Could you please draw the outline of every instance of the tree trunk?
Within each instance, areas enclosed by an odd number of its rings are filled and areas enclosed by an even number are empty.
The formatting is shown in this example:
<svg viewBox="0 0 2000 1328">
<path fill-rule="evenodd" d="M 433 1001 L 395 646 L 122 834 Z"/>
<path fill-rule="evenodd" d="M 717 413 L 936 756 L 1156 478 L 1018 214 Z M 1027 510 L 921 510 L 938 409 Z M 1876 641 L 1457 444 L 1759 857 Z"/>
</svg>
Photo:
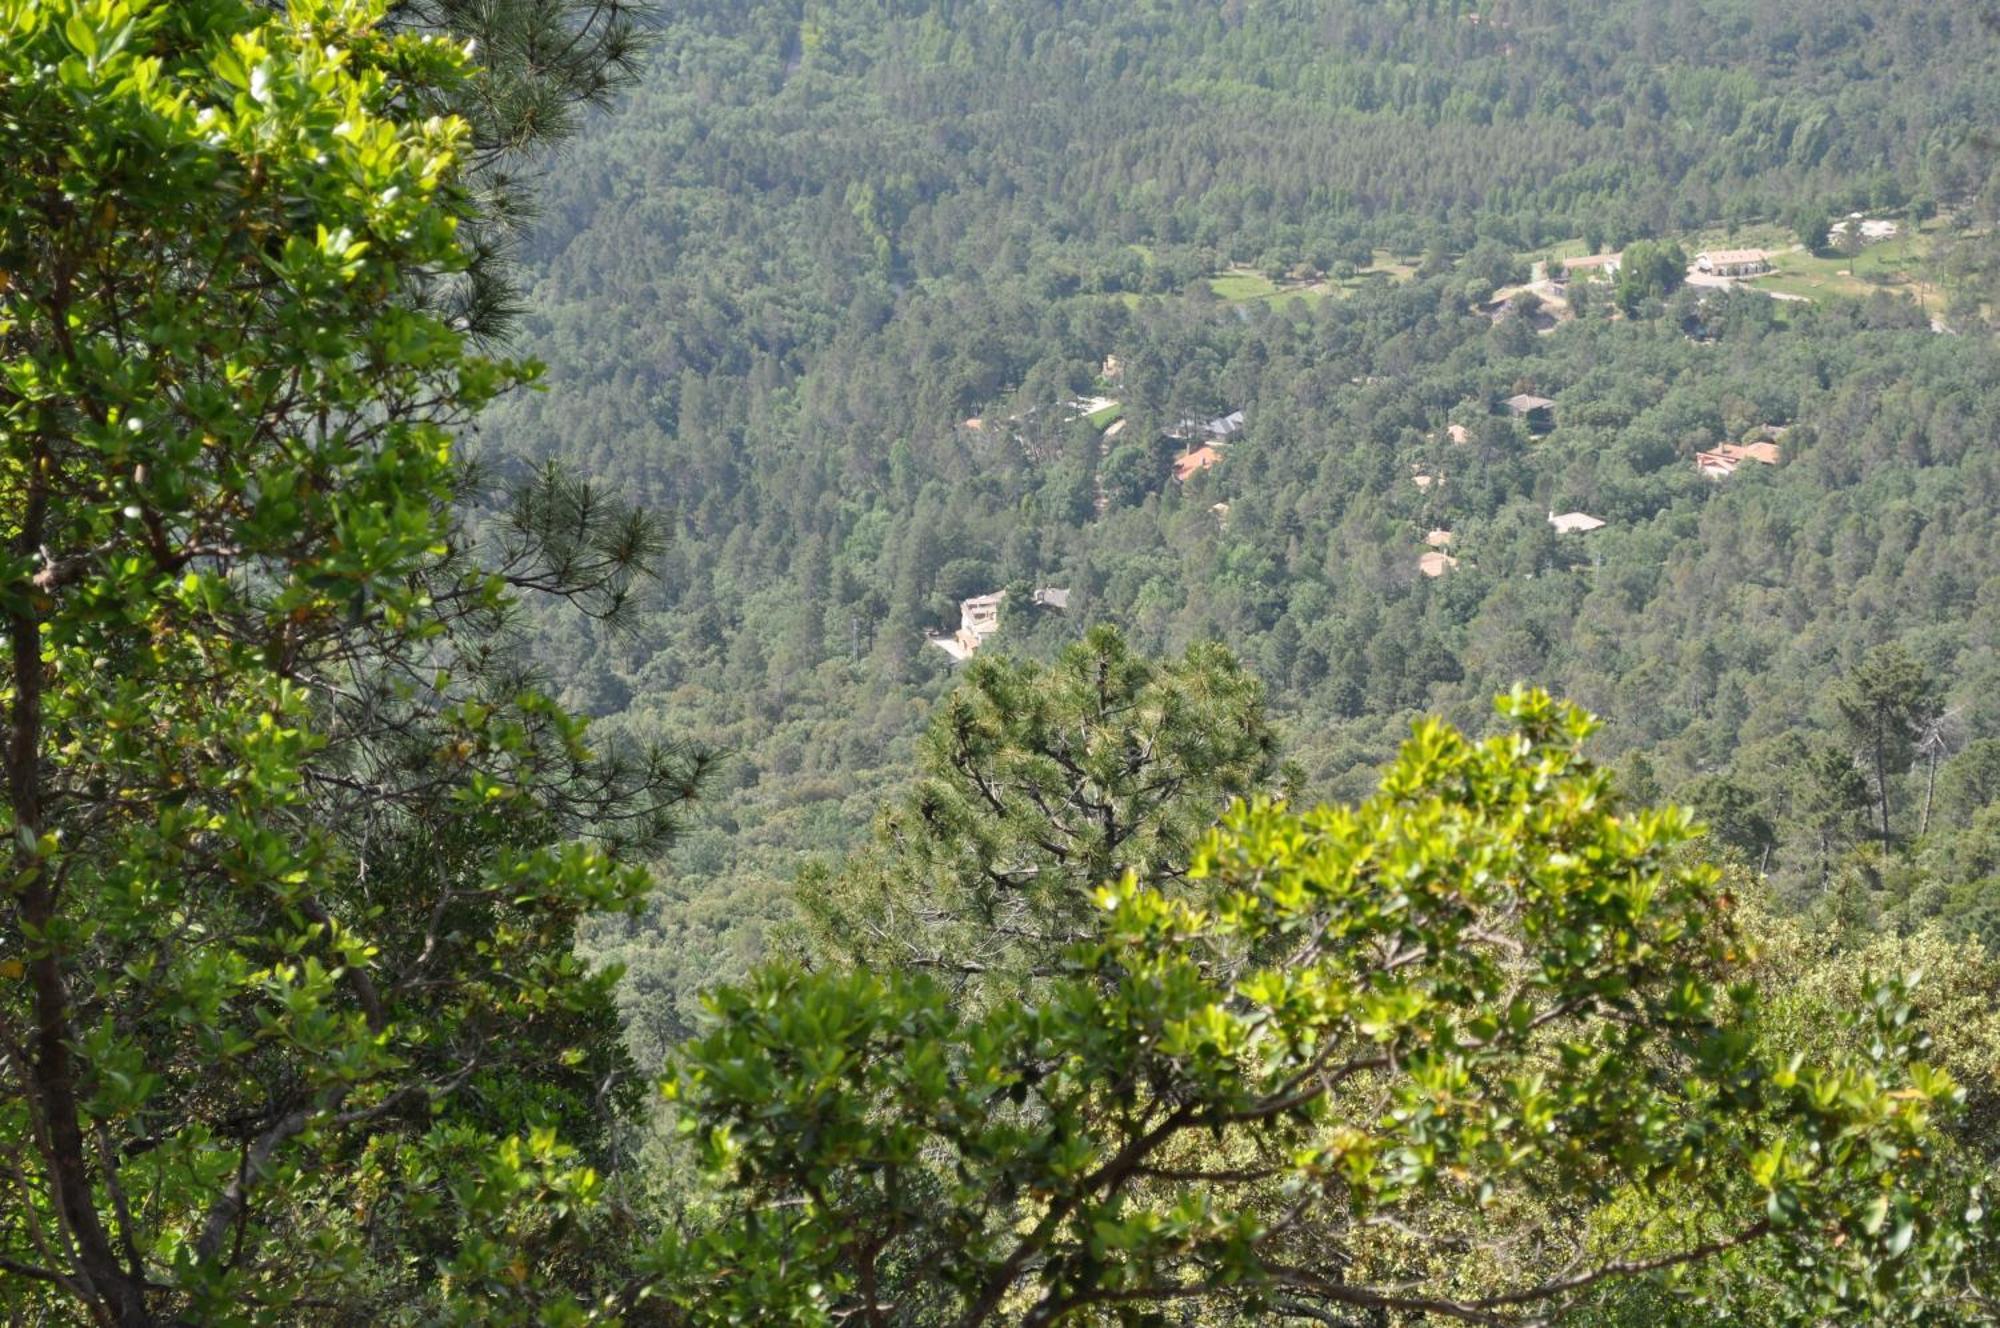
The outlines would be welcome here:
<svg viewBox="0 0 2000 1328">
<path fill-rule="evenodd" d="M 1877 790 L 1881 841 L 1886 845 L 1890 840 L 1889 814 L 1886 781 L 1886 735 L 1882 721 L 1878 718 L 1874 746 L 1874 761 Z"/>
<path fill-rule="evenodd" d="M 31 1052 L 25 1069 L 50 1200 L 73 1249 L 73 1277 L 90 1298 L 93 1317 L 116 1328 L 140 1328 L 151 1323 L 140 1271 L 122 1268 L 98 1210 L 71 1040 L 71 1016 L 63 952 L 49 936 L 57 933 L 58 875 L 36 846 L 45 829 L 42 779 L 43 677 L 41 622 L 32 596 L 22 595 L 7 616 L 7 638 L 13 685 L 6 749 L 6 795 L 16 832 L 9 892 L 17 902 L 23 939 L 29 939 L 26 968 L 33 1006 Z M 39 446 L 29 461 L 28 491 L 15 550 L 31 558 L 40 555 L 46 538 L 50 457 Z"/>
<path fill-rule="evenodd" d="M 1933 745 L 1928 766 L 1926 790 L 1922 814 L 1920 820 L 1919 838 L 1927 835 L 1929 822 L 1931 818 L 1938 764 L 1938 745 Z"/>
</svg>

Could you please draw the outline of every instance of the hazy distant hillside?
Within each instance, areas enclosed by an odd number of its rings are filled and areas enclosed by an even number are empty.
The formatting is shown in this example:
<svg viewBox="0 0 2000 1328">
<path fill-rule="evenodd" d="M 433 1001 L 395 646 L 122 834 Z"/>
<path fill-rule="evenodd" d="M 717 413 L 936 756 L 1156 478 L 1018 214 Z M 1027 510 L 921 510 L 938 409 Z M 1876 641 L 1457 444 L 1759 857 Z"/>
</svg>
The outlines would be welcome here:
<svg viewBox="0 0 2000 1328">
<path fill-rule="evenodd" d="M 1090 620 L 1117 621 L 1150 649 L 1218 636 L 1263 673 L 1320 788 L 1356 790 L 1417 708 L 1477 716 L 1489 692 L 1524 676 L 1567 690 L 1611 717 L 1607 746 L 1667 791 L 1727 789 L 1773 830 L 1747 849 L 1802 890 L 1823 888 L 1825 828 L 1792 781 L 1793 746 L 1834 732 L 1827 688 L 1876 643 L 1904 640 L 1957 702 L 1952 751 L 2000 729 L 1991 703 L 1997 372 L 1986 337 L 1934 335 L 1930 320 L 1977 329 L 1979 234 L 1994 210 L 1985 134 L 2000 106 L 2000 43 L 1978 3 L 1902 3 L 1835 10 L 1762 0 L 1660 3 L 686 3 L 666 15 L 646 87 L 551 169 L 532 265 L 531 347 L 552 362 L 549 392 L 509 404 L 487 431 L 504 452 L 561 455 L 620 491 L 671 512 L 683 538 L 635 631 L 579 649 L 568 627 L 548 645 L 574 700 L 620 726 L 711 741 L 735 756 L 652 927 L 627 939 L 651 1020 L 711 961 L 751 954 L 803 853 L 839 848 L 862 826 L 951 665 L 923 636 L 957 627 L 959 599 L 1026 582 L 1074 589 L 1071 611 L 1008 627 L 998 647 L 1040 652 Z M 1501 311 L 1547 260 L 1642 242 L 1769 251 L 1782 270 L 1748 292 L 1637 292 L 1576 282 L 1540 310 Z M 1219 465 L 1183 486 L 1172 477 L 1174 422 L 1239 410 L 1248 422 Z M 1798 216 L 1859 211 L 1897 228 L 1897 240 L 1855 253 L 1798 251 Z M 1783 463 L 1716 483 L 1697 474 L 1694 454 L 1784 425 Z M 1523 391 L 1557 402 L 1546 438 L 1499 408 Z M 1608 524 L 1588 537 L 1557 536 L 1547 515 L 1576 509 Z M 1457 565 L 1432 580 L 1418 558 L 1448 548 Z M 1080 397 L 1118 406 L 1065 422 Z"/>
</svg>

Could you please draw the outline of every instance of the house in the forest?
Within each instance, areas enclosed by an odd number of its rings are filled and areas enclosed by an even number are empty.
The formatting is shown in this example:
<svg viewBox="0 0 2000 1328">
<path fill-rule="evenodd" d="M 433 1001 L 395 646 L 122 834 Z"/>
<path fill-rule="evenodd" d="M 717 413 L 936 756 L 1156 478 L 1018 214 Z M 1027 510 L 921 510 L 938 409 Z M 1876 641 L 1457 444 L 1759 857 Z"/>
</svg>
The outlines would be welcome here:
<svg viewBox="0 0 2000 1328">
<path fill-rule="evenodd" d="M 1603 520 L 1581 512 L 1571 512 L 1559 515 L 1552 511 L 1548 515 L 1549 522 L 1558 535 L 1579 534 L 1589 533 L 1604 527 L 1607 523 Z"/>
<path fill-rule="evenodd" d="M 1245 413 L 1239 409 L 1204 422 L 1192 417 L 1182 419 L 1166 432 L 1169 439 L 1186 442 L 1201 438 L 1211 442 L 1227 442 L 1245 427 Z"/>
<path fill-rule="evenodd" d="M 1554 412 L 1556 403 L 1552 399 L 1529 393 L 1522 393 L 1511 397 L 1501 404 L 1508 413 L 1524 421 L 1533 433 L 1545 433 L 1554 427 L 1555 421 Z"/>
<path fill-rule="evenodd" d="M 927 641 L 958 661 L 968 659 L 999 630 L 1001 606 L 1007 596 L 1004 590 L 961 600 L 961 626 L 952 636 L 930 636 Z M 1033 603 L 1063 611 L 1069 605 L 1070 591 L 1066 588 L 1042 588 L 1034 591 Z"/>
<path fill-rule="evenodd" d="M 1433 550 L 1420 556 L 1418 564 L 1420 573 L 1425 577 L 1433 579 L 1439 578 L 1458 567 L 1459 560 L 1447 553 L 1437 550 Z"/>
<path fill-rule="evenodd" d="M 1745 444 L 1723 444 L 1713 450 L 1696 452 L 1695 462 L 1698 473 L 1708 478 L 1718 480 L 1730 477 L 1745 461 L 1774 466 L 1782 459 L 1780 449 L 1774 441 L 1758 441 Z"/>
<path fill-rule="evenodd" d="M 1767 251 L 1752 249 L 1735 250 L 1705 251 L 1696 256 L 1695 267 L 1697 271 L 1710 276 L 1726 278 L 1744 278 L 1762 275 L 1773 270 Z"/>
<path fill-rule="evenodd" d="M 1622 268 L 1622 253 L 1612 253 L 1560 260 L 1565 276 L 1572 280 L 1616 279 Z"/>
<path fill-rule="evenodd" d="M 1222 453 L 1212 446 L 1206 444 L 1176 458 L 1173 463 L 1174 479 L 1184 484 L 1200 473 L 1218 464 L 1222 458 Z"/>
</svg>

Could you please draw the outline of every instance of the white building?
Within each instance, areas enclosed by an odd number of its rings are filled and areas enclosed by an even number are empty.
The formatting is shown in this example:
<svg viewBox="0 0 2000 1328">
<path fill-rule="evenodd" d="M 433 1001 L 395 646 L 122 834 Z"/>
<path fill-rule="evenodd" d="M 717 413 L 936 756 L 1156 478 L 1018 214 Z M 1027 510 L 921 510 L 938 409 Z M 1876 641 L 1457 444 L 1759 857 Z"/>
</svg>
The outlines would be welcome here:
<svg viewBox="0 0 2000 1328">
<path fill-rule="evenodd" d="M 1007 595 L 1003 590 L 961 600 L 961 626 L 953 636 L 931 636 L 926 639 L 957 661 L 968 659 L 998 631 L 1000 620 L 1000 607 Z M 1042 588 L 1034 591 L 1033 600 L 1035 604 L 1061 610 L 1066 610 L 1071 592 L 1066 588 Z"/>
<path fill-rule="evenodd" d="M 1559 515 L 1551 511 L 1548 517 L 1549 522 L 1559 535 L 1588 533 L 1603 528 L 1607 523 L 1603 520 L 1581 512 L 1572 512 Z"/>
<path fill-rule="evenodd" d="M 1762 275 L 1773 270 L 1767 251 L 1752 249 L 1738 250 L 1706 251 L 1696 255 L 1695 266 L 1697 271 L 1711 276 L 1727 278 L 1742 278 Z"/>
</svg>

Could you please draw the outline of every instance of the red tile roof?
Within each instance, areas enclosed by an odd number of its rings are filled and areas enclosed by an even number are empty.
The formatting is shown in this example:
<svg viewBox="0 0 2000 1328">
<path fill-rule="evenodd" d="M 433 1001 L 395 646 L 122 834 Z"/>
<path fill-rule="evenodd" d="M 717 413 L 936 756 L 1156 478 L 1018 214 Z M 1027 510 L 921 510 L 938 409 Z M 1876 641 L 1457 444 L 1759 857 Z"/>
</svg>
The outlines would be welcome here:
<svg viewBox="0 0 2000 1328">
<path fill-rule="evenodd" d="M 1213 447 L 1205 445 L 1176 458 L 1173 464 L 1175 478 L 1184 484 L 1196 474 L 1219 463 L 1223 455 Z"/>
</svg>

